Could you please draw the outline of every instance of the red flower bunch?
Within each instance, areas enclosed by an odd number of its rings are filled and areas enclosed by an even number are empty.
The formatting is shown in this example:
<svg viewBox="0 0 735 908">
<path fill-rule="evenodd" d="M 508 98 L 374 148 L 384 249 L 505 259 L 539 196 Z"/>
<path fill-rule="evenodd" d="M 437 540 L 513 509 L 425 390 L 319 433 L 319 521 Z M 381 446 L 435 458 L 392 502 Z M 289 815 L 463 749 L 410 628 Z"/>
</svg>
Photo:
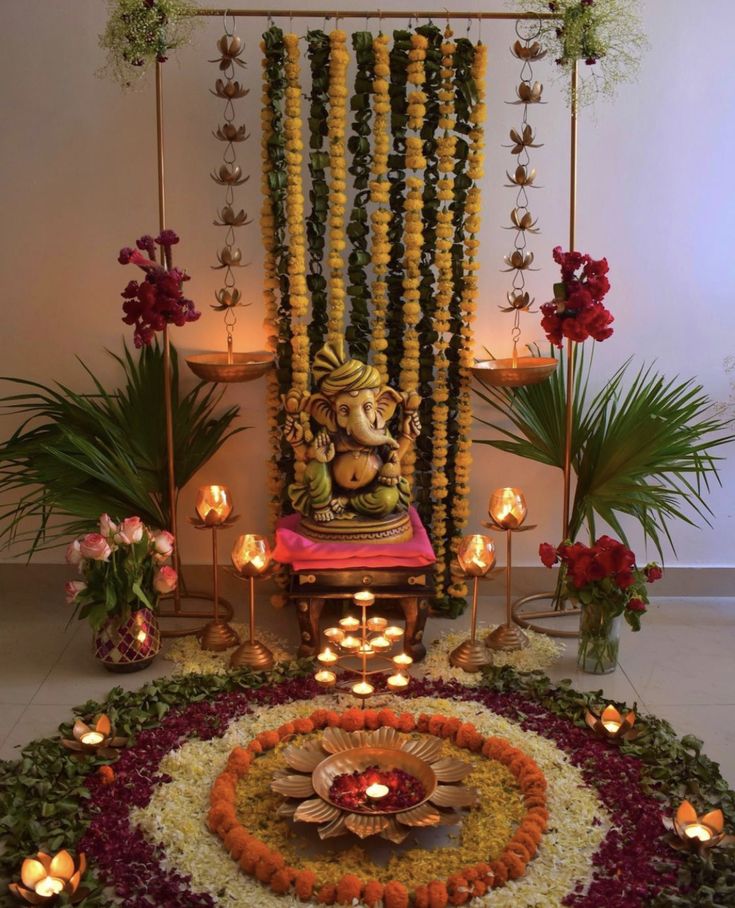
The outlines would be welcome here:
<svg viewBox="0 0 735 908">
<path fill-rule="evenodd" d="M 560 347 L 564 337 L 581 343 L 590 337 L 599 342 L 608 338 L 614 333 L 611 324 L 615 319 L 602 302 L 610 287 L 607 275 L 609 268 L 606 259 L 594 260 L 588 255 L 573 251 L 564 253 L 560 246 L 553 250 L 553 258 L 561 267 L 561 282 L 554 285 L 555 300 L 541 305 L 543 316 L 541 324 L 550 342 Z"/>
<path fill-rule="evenodd" d="M 135 346 L 139 347 L 150 344 L 156 331 L 161 331 L 168 323 L 180 326 L 198 319 L 201 315 L 192 301 L 184 297 L 182 287 L 189 277 L 186 273 L 171 265 L 171 247 L 179 242 L 179 238 L 173 230 L 163 230 L 155 239 L 147 234 L 136 240 L 136 249 L 128 247 L 121 249 L 118 260 L 121 264 L 135 264 L 145 272 L 146 276 L 142 282 L 130 281 L 122 292 L 123 299 L 124 323 L 135 326 L 134 335 Z M 156 260 L 156 245 L 160 246 L 160 264 Z"/>
<path fill-rule="evenodd" d="M 389 812 L 407 809 L 424 800 L 426 793 L 423 784 L 412 775 L 400 769 L 381 771 L 377 765 L 368 767 L 364 770 L 340 774 L 333 779 L 329 792 L 330 799 L 334 804 L 351 811 L 359 811 L 377 809 L 383 812 Z M 389 791 L 378 801 L 371 800 L 367 793 L 367 788 L 376 784 L 386 786 Z"/>
<path fill-rule="evenodd" d="M 579 600 L 582 606 L 597 601 L 610 608 L 612 614 L 624 614 L 628 622 L 634 630 L 640 630 L 640 615 L 647 611 L 648 597 L 645 584 L 654 582 L 662 577 L 662 569 L 656 563 L 649 563 L 642 569 L 637 568 L 635 554 L 622 543 L 608 536 L 602 536 L 592 545 L 566 542 L 557 547 L 543 542 L 538 549 L 542 563 L 550 568 L 560 562 L 565 570 L 565 593 L 571 597 Z"/>
</svg>

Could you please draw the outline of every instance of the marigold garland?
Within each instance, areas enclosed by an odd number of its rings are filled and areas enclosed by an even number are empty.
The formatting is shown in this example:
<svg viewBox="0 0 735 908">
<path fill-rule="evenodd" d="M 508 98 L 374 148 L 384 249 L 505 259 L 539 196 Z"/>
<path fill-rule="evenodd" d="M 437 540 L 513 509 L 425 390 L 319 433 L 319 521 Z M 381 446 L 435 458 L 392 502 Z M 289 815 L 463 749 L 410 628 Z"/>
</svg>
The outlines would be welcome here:
<svg viewBox="0 0 735 908">
<path fill-rule="evenodd" d="M 452 40 L 453 31 L 447 25 L 442 46 L 442 85 L 439 93 L 441 122 L 445 134 L 437 139 L 440 209 L 437 215 L 436 244 L 437 287 L 434 326 L 437 337 L 435 344 L 435 373 L 432 414 L 433 428 L 433 455 L 431 485 L 433 504 L 431 531 L 432 542 L 437 559 L 434 574 L 437 598 L 444 596 L 447 570 L 446 546 L 448 478 L 446 472 L 448 453 L 448 407 L 449 389 L 448 382 L 449 362 L 446 355 L 447 343 L 446 335 L 451 329 L 449 312 L 454 286 L 452 251 L 454 235 L 453 221 L 454 189 L 454 162 L 457 140 L 451 132 L 455 127 L 453 82 L 455 44 Z"/>
<path fill-rule="evenodd" d="M 239 821 L 236 810 L 238 780 L 247 774 L 258 754 L 275 749 L 283 739 L 320 730 L 329 725 L 350 731 L 387 726 L 409 733 L 413 731 L 446 739 L 458 747 L 499 762 L 509 769 L 520 789 L 526 810 L 519 826 L 497 859 L 464 868 L 460 873 L 432 883 L 435 898 L 447 897 L 443 904 L 463 904 L 474 891 L 474 883 L 478 884 L 477 893 L 504 886 L 508 880 L 519 879 L 535 855 L 548 822 L 546 803 L 546 780 L 537 763 L 502 738 L 481 735 L 472 724 L 453 717 L 422 714 L 416 719 L 408 713 L 398 715 L 391 710 L 363 710 L 352 707 L 339 714 L 320 708 L 306 718 L 286 723 L 278 729 L 261 732 L 245 748 L 236 747 L 231 753 L 224 770 L 216 779 L 210 791 L 210 808 L 207 819 L 210 830 L 219 836 L 244 873 L 254 877 L 277 893 L 286 894 L 299 881 L 299 898 L 314 898 L 321 904 L 333 904 L 340 896 L 347 905 L 355 898 L 359 899 L 368 886 L 377 894 L 376 881 L 364 881 L 352 874 L 343 875 L 337 882 L 319 882 L 315 875 L 299 876 L 299 870 L 286 864 L 284 856 L 261 841 Z M 430 904 L 428 886 L 418 886 L 413 894 L 402 881 L 390 880 L 382 888 L 383 908 L 407 908 L 413 895 L 415 904 Z"/>
<path fill-rule="evenodd" d="M 349 60 L 345 31 L 333 30 L 330 35 L 329 86 L 329 104 L 328 127 L 330 177 L 329 198 L 329 251 L 328 260 L 330 272 L 329 285 L 328 340 L 337 341 L 342 337 L 344 328 L 345 302 L 344 260 L 343 255 L 346 244 L 345 230 L 346 194 L 346 148 L 345 141 L 347 96 L 346 79 Z"/>
<path fill-rule="evenodd" d="M 389 133 L 390 101 L 389 90 L 390 62 L 387 35 L 380 33 L 373 41 L 374 58 L 373 101 L 374 118 L 373 133 L 373 156 L 371 169 L 370 200 L 375 207 L 371 214 L 371 259 L 374 276 L 371 288 L 373 312 L 370 346 L 372 363 L 379 373 L 383 384 L 388 383 L 386 323 L 388 301 L 386 277 L 390 260 L 389 226 L 391 219 L 389 203 L 388 158 L 390 144 Z"/>
<path fill-rule="evenodd" d="M 454 479 L 454 493 L 452 497 L 453 549 L 457 548 L 462 531 L 467 525 L 469 514 L 472 409 L 471 402 L 471 371 L 474 342 L 473 325 L 477 310 L 479 257 L 479 233 L 481 218 L 481 191 L 479 183 L 484 173 L 484 122 L 486 117 L 485 84 L 487 61 L 487 47 L 480 42 L 476 45 L 471 70 L 475 88 L 475 102 L 470 113 L 471 124 L 467 174 L 473 184 L 468 190 L 464 226 L 465 270 L 460 299 L 461 325 L 461 343 L 459 365 L 459 393 L 457 403 L 457 428 L 458 440 L 455 458 Z M 454 582 L 448 591 L 452 597 L 464 597 L 467 591 L 466 583 L 461 579 Z"/>
<path fill-rule="evenodd" d="M 406 177 L 407 193 L 405 203 L 404 239 L 403 318 L 403 350 L 399 380 L 400 390 L 406 393 L 417 390 L 419 375 L 419 341 L 417 329 L 421 314 L 419 285 L 421 253 L 424 240 L 423 234 L 422 201 L 424 182 L 420 175 Z M 407 80 L 410 85 L 416 86 L 417 90 L 409 93 L 407 108 L 409 127 L 420 133 L 406 138 L 406 167 L 419 173 L 426 168 L 426 159 L 423 152 L 423 140 L 420 134 L 423 125 L 425 95 L 421 89 L 425 80 L 424 64 L 428 42 L 424 35 L 413 33 L 411 37 L 411 47 L 407 72 Z M 402 475 L 410 482 L 414 474 L 415 452 L 412 448 L 404 457 L 402 464 Z"/>
</svg>

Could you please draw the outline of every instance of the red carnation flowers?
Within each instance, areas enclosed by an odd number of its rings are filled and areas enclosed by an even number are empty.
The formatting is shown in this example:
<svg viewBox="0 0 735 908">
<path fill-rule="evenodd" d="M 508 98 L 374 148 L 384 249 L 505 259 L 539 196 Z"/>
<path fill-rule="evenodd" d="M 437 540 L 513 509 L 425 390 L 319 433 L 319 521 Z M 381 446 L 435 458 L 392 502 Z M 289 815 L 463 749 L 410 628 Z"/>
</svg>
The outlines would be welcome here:
<svg viewBox="0 0 735 908">
<path fill-rule="evenodd" d="M 607 259 L 594 260 L 588 255 L 574 251 L 564 252 L 559 246 L 553 249 L 554 260 L 560 265 L 562 281 L 554 285 L 555 300 L 541 305 L 543 316 L 541 324 L 550 342 L 561 348 L 563 337 L 581 343 L 591 337 L 599 342 L 608 338 L 614 333 L 611 324 L 615 319 L 602 302 L 610 287 L 607 275 L 609 269 Z"/>
<path fill-rule="evenodd" d="M 623 614 L 633 630 L 640 630 L 640 615 L 647 610 L 648 598 L 645 584 L 662 578 L 662 568 L 654 563 L 649 563 L 642 569 L 637 568 L 635 554 L 622 543 L 608 536 L 602 536 L 591 547 L 580 543 L 566 542 L 557 547 L 544 543 L 539 546 L 539 553 L 542 563 L 549 568 L 560 562 L 565 570 L 565 593 L 583 605 L 599 602 L 614 615 Z"/>
<path fill-rule="evenodd" d="M 136 348 L 150 344 L 156 331 L 161 331 L 168 323 L 180 326 L 198 319 L 201 315 L 192 301 L 184 297 L 182 289 L 183 283 L 189 279 L 188 275 L 180 269 L 171 266 L 171 247 L 179 242 L 179 238 L 173 230 L 163 230 L 155 239 L 147 234 L 136 240 L 136 249 L 128 247 L 121 249 L 118 260 L 121 264 L 135 264 L 145 272 L 146 276 L 142 282 L 130 281 L 122 292 L 124 316 L 122 320 L 127 324 L 134 325 L 134 341 Z M 160 263 L 156 263 L 156 245 L 160 246 Z"/>
</svg>

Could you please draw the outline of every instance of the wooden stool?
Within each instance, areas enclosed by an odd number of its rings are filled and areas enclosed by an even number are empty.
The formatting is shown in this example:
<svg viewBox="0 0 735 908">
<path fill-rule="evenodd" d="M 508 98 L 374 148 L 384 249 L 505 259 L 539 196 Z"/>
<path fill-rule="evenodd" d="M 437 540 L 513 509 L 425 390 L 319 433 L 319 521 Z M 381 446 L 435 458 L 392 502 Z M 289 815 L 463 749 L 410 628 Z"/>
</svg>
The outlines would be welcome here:
<svg viewBox="0 0 735 908">
<path fill-rule="evenodd" d="M 292 571 L 288 598 L 296 602 L 300 634 L 299 657 L 313 657 L 320 651 L 320 639 L 319 620 L 326 600 L 343 600 L 351 602 L 353 594 L 362 589 L 368 589 L 376 596 L 376 601 L 385 600 L 397 601 L 405 616 L 404 650 L 417 662 L 424 658 L 426 651 L 423 641 L 424 628 L 433 592 L 433 573 L 431 566 L 427 568 L 371 568 L 359 570 L 313 570 Z"/>
</svg>

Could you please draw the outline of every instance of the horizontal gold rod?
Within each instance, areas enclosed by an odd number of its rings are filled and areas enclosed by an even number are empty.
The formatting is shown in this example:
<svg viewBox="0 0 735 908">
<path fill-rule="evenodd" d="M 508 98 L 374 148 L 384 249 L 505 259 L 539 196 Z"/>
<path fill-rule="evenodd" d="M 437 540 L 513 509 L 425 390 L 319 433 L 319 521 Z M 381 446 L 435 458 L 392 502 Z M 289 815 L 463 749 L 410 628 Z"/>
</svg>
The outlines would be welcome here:
<svg viewBox="0 0 735 908">
<path fill-rule="evenodd" d="M 282 18 L 331 18 L 335 19 L 364 18 L 383 20 L 388 19 L 424 19 L 505 20 L 509 21 L 526 20 L 552 20 L 561 18 L 557 13 L 512 12 L 494 11 L 485 12 L 471 11 L 456 11 L 448 13 L 444 10 L 424 10 L 390 11 L 373 9 L 369 10 L 282 10 L 264 9 L 200 8 L 191 13 L 196 16 L 215 17 L 231 16 L 235 17 Z"/>
</svg>

